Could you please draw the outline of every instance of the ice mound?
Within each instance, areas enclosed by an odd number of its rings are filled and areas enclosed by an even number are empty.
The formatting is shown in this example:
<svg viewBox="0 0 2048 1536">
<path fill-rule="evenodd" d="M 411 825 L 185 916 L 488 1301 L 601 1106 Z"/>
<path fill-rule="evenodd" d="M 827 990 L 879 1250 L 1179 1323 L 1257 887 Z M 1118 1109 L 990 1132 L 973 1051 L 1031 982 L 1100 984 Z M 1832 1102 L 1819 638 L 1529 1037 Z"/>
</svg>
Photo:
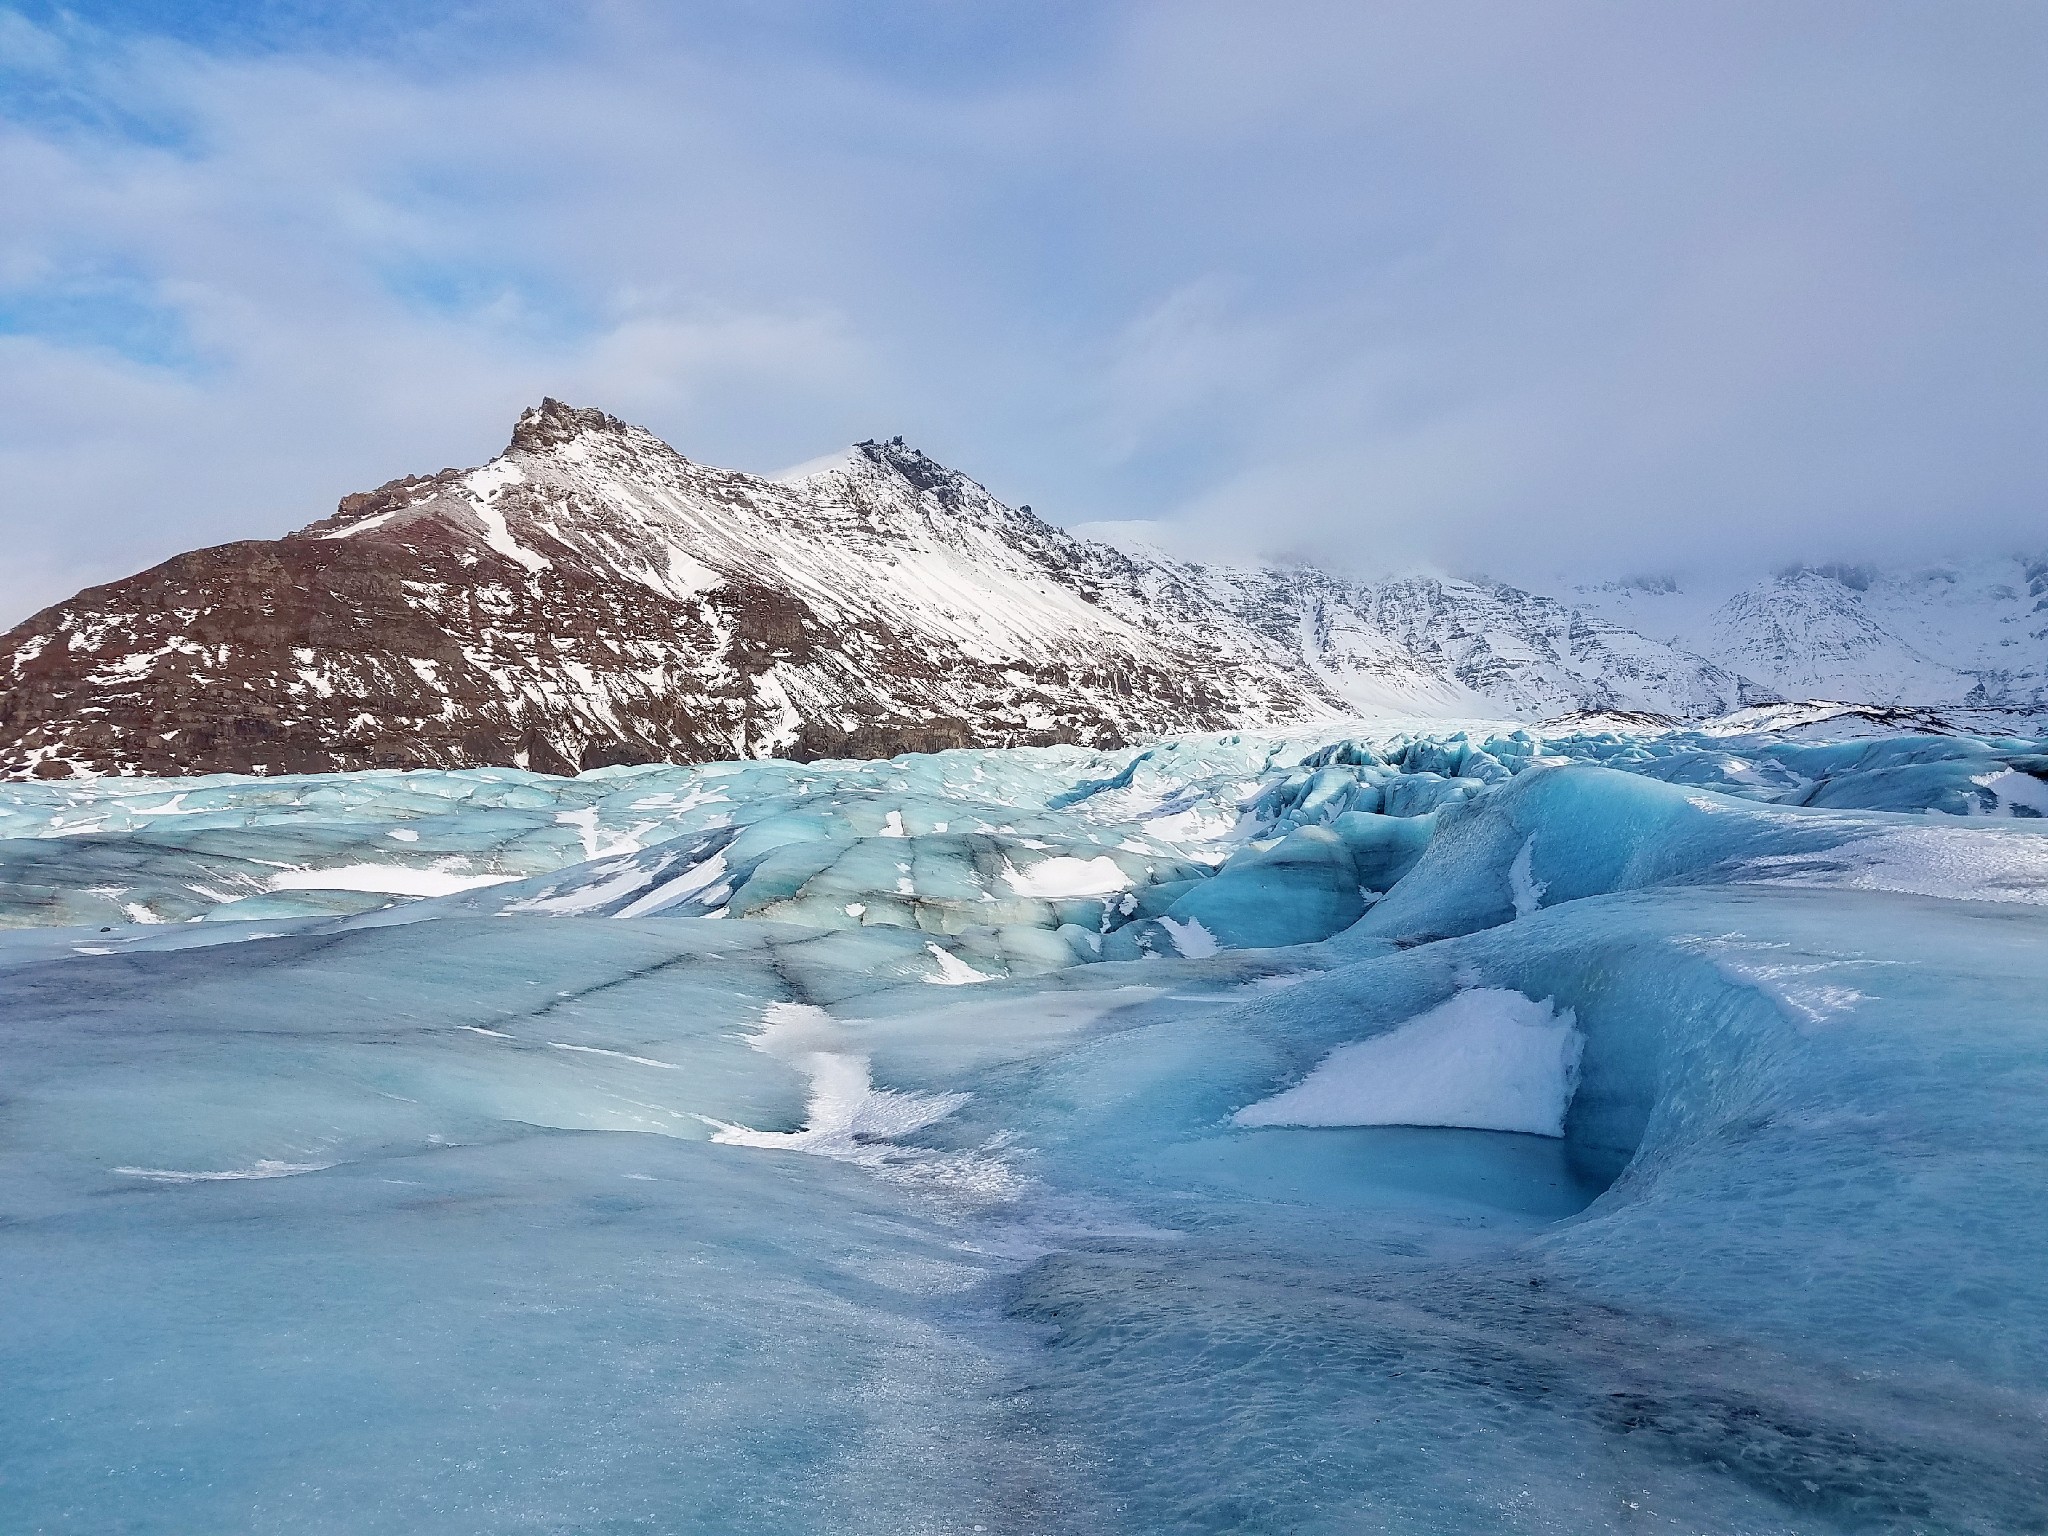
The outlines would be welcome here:
<svg viewBox="0 0 2048 1536">
<path fill-rule="evenodd" d="M 1240 1126 L 1436 1126 L 1562 1136 L 1566 1110 L 1576 1087 L 1582 1042 L 1572 1013 L 1502 988 L 1470 988 L 1384 1034 L 1333 1051 L 1299 1084 L 1236 1112 L 1232 1119 Z"/>
<path fill-rule="evenodd" d="M 1120 751 L 962 752 L 884 762 L 612 768 L 568 781 L 507 772 L 7 785 L 0 798 L 0 1528 L 461 1533 L 483 1530 L 835 1531 L 1999 1532 L 2048 1529 L 2048 1222 L 2048 827 L 2042 742 L 1744 722 L 1696 730 L 1502 727 L 1171 740 Z"/>
<path fill-rule="evenodd" d="M 1510 920 L 1539 907 L 1611 892 L 1675 883 L 1762 881 L 1883 889 L 1953 898 L 2038 903 L 2048 900 L 2048 820 L 1971 818 L 1961 825 L 1935 827 L 1923 816 L 1780 808 L 1579 763 L 1535 767 L 1493 793 L 1437 818 L 1436 834 L 1413 871 L 1351 931 L 1357 936 L 1412 941 L 1464 933 Z"/>
</svg>

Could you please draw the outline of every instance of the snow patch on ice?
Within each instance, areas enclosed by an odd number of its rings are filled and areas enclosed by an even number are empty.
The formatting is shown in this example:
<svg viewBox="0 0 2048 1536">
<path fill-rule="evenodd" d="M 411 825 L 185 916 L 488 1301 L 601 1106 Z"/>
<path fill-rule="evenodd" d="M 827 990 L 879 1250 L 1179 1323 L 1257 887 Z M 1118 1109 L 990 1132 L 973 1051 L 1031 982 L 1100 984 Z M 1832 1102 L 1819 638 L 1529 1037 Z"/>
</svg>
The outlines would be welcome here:
<svg viewBox="0 0 2048 1536">
<path fill-rule="evenodd" d="M 1146 833 L 1154 838 L 1177 843 L 1214 841 L 1226 835 L 1233 829 L 1234 822 L 1199 807 L 1151 818 L 1143 822 Z"/>
<path fill-rule="evenodd" d="M 1510 886 L 1517 918 L 1528 916 L 1538 909 L 1548 888 L 1547 883 L 1535 880 L 1533 876 L 1534 837 L 1532 833 L 1524 841 L 1509 870 Z"/>
<path fill-rule="evenodd" d="M 286 871 L 270 881 L 271 890 L 322 890 L 353 891 L 414 897 L 434 897 L 519 880 L 517 875 L 462 875 L 443 870 L 376 864 L 363 864 L 336 868 Z"/>
<path fill-rule="evenodd" d="M 1583 1041 L 1573 1012 L 1508 989 L 1476 988 L 1464 991 L 1385 1034 L 1336 1049 L 1296 1086 L 1238 1111 L 1233 1119 L 1239 1126 L 1427 1126 L 1493 1130 L 1562 1137 L 1565 1114 L 1576 1088 Z"/>
<path fill-rule="evenodd" d="M 557 824 L 577 827 L 586 860 L 639 851 L 641 847 L 637 832 L 647 830 L 643 825 L 634 832 L 614 835 L 609 842 L 602 840 L 599 822 L 600 811 L 595 805 L 574 811 L 558 812 L 554 818 Z"/>
<path fill-rule="evenodd" d="M 614 918 L 625 919 L 646 916 L 665 909 L 711 888 L 726 874 L 727 866 L 723 854 L 714 854 L 711 858 L 695 866 L 680 876 L 659 885 L 615 914 Z"/>
<path fill-rule="evenodd" d="M 2007 768 L 1977 777 L 1972 781 L 1992 792 L 2002 813 L 2008 815 L 2028 812 L 2048 818 L 2048 784 L 2029 774 Z"/>
<path fill-rule="evenodd" d="M 1219 950 L 1219 940 L 1196 919 L 1191 918 L 1183 922 L 1163 915 L 1158 920 L 1172 940 L 1179 954 L 1185 958 L 1204 958 L 1215 955 Z"/>
<path fill-rule="evenodd" d="M 184 803 L 187 797 L 187 792 L 180 792 L 160 806 L 144 807 L 129 807 L 130 815 L 180 815 L 203 814 L 205 807 L 187 807 Z"/>
<path fill-rule="evenodd" d="M 972 984 L 994 980 L 993 976 L 980 972 L 936 944 L 926 944 L 938 967 L 938 974 L 924 978 L 929 984 L 954 986 Z"/>
<path fill-rule="evenodd" d="M 793 1132 L 770 1132 L 708 1119 L 714 1141 L 729 1145 L 798 1151 L 873 1166 L 887 1159 L 890 1150 L 882 1144 L 929 1126 L 952 1113 L 968 1100 L 967 1093 L 915 1093 L 876 1088 L 868 1055 L 850 1049 L 850 1032 L 821 1007 L 781 1002 L 768 1004 L 751 1045 L 803 1073 L 810 1082 L 804 1127 Z"/>
<path fill-rule="evenodd" d="M 1742 865 L 1742 875 L 1763 884 L 1880 890 L 1958 900 L 2048 904 L 2048 836 L 2034 830 L 2034 822 L 1963 827 L 1952 824 L 1941 826 L 1911 826 L 1888 830 L 1829 849 L 1757 858 Z"/>
<path fill-rule="evenodd" d="M 1068 899 L 1102 895 L 1125 890 L 1132 884 L 1130 878 L 1114 860 L 1105 855 L 1091 859 L 1068 856 L 1057 856 L 1042 860 L 1022 871 L 1006 860 L 1001 875 L 1018 895 L 1043 899 Z"/>
<path fill-rule="evenodd" d="M 557 916 L 574 916 L 590 913 L 626 896 L 648 884 L 653 877 L 651 872 L 630 863 L 616 869 L 598 872 L 606 876 L 590 884 L 573 887 L 565 891 L 552 887 L 540 895 L 511 903 L 504 909 L 506 913 L 539 913 Z"/>
<path fill-rule="evenodd" d="M 683 1070 L 679 1064 L 605 1048 L 550 1041 L 549 1045 L 551 1049 L 608 1057 L 639 1065 L 669 1070 Z"/>
<path fill-rule="evenodd" d="M 334 1166 L 327 1162 L 296 1163 L 270 1159 L 261 1159 L 248 1167 L 224 1170 L 182 1170 L 121 1166 L 113 1169 L 113 1173 L 165 1183 L 187 1183 L 277 1178 L 318 1171 Z"/>
</svg>

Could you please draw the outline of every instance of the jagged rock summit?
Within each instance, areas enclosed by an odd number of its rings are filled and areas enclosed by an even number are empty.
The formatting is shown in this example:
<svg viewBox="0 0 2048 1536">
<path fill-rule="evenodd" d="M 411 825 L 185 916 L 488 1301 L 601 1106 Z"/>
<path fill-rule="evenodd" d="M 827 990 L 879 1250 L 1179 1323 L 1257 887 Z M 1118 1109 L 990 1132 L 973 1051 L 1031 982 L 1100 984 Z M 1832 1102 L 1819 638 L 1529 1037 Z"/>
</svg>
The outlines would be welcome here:
<svg viewBox="0 0 2048 1536">
<path fill-rule="evenodd" d="M 344 499 L 334 514 L 284 537 L 202 548 L 51 607 L 0 638 L 0 771 L 9 774 L 275 772 L 507 765 L 560 773 L 624 763 L 777 755 L 863 757 L 968 745 L 1113 744 L 1156 733 L 1302 722 L 1383 706 L 1424 713 L 1545 714 L 1600 707 L 1700 716 L 1768 698 L 1732 672 L 1554 602 L 1504 586 L 1427 580 L 1355 586 L 1312 571 L 1230 571 L 1133 556 L 1063 533 L 898 440 L 864 442 L 824 468 L 779 480 L 692 463 L 642 427 L 551 399 L 521 415 L 506 452 L 479 468 L 407 477 Z"/>
</svg>

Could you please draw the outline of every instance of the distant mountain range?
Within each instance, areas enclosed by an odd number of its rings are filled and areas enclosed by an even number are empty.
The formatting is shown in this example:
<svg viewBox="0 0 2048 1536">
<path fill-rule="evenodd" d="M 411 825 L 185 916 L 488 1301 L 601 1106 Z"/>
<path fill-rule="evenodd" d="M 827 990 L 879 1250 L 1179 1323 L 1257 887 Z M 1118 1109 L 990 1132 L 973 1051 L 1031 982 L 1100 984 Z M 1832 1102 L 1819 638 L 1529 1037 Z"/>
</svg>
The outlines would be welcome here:
<svg viewBox="0 0 2048 1536">
<path fill-rule="evenodd" d="M 1561 600 L 1493 582 L 1414 577 L 1362 584 L 1305 568 L 1236 570 L 1125 552 L 1057 530 L 898 440 L 862 443 L 825 467 L 777 480 L 691 463 L 643 428 L 549 399 L 520 418 L 507 451 L 481 468 L 405 478 L 344 500 L 335 514 L 287 536 L 200 549 L 45 609 L 0 639 L 0 772 L 14 777 L 109 772 L 172 774 L 509 765 L 562 774 L 611 764 L 764 756 L 877 756 L 966 745 L 1115 744 L 1163 732 L 1290 724 L 1366 714 L 1540 718 L 1593 709 L 1702 718 L 1784 697 L 2037 706 L 2048 700 L 2048 561 L 1993 563 L 1945 578 L 1801 570 L 1705 606 L 1670 582 L 1580 587 Z"/>
<path fill-rule="evenodd" d="M 1794 568 L 1736 590 L 1658 580 L 1576 587 L 1569 595 L 1573 605 L 1706 657 L 1790 698 L 1885 704 L 1993 706 L 2036 711 L 2048 706 L 2048 554 L 2029 557 L 1992 555 L 1910 569 L 1841 565 Z"/>
</svg>

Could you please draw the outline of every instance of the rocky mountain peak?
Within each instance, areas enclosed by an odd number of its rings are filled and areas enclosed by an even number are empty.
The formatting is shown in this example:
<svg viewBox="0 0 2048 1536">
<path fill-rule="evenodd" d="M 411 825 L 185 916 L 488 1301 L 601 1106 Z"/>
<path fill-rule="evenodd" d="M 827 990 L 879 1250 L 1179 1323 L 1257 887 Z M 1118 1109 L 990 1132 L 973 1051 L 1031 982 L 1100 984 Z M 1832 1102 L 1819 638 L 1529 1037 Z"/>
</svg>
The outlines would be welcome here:
<svg viewBox="0 0 2048 1536">
<path fill-rule="evenodd" d="M 916 448 L 906 445 L 900 436 L 885 441 L 868 440 L 855 445 L 854 453 L 881 468 L 895 473 L 920 491 L 930 491 L 948 505 L 954 502 L 969 488 L 980 489 L 968 476 L 948 467 Z"/>
<path fill-rule="evenodd" d="M 574 407 L 552 397 L 545 397 L 540 404 L 523 412 L 515 424 L 508 451 L 538 452 L 562 445 L 586 434 L 601 433 L 625 433 L 633 430 L 629 424 L 600 410 Z"/>
<path fill-rule="evenodd" d="M 1842 562 L 1829 562 L 1818 564 L 1794 564 L 1781 569 L 1775 574 L 1781 584 L 1791 586 L 1810 580 L 1828 581 L 1853 592 L 1867 592 L 1879 574 L 1875 566 Z"/>
</svg>

